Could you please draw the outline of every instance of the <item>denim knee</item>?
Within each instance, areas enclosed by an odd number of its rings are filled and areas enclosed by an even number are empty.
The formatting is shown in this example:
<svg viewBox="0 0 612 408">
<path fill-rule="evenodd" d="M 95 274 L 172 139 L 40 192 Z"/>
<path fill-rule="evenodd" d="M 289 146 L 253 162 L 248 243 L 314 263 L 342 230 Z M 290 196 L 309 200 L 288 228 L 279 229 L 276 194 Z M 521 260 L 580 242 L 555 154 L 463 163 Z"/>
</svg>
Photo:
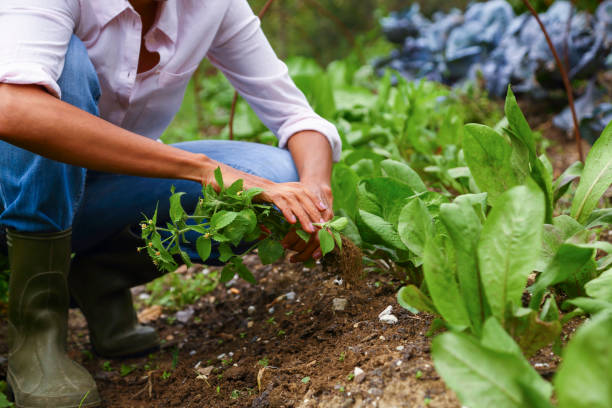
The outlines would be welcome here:
<svg viewBox="0 0 612 408">
<path fill-rule="evenodd" d="M 67 229 L 72 226 L 75 214 L 81 202 L 85 185 L 86 169 L 51 160 L 4 142 L 0 142 L 0 221 L 0 225 L 25 232 L 50 232 Z M 73 36 L 69 44 L 62 73 L 58 81 L 61 90 L 62 100 L 78 108 L 95 115 L 99 114 L 97 103 L 100 96 L 98 77 L 84 45 L 77 37 Z"/>
<path fill-rule="evenodd" d="M 58 81 L 61 91 L 61 99 L 66 102 L 81 109 L 97 116 L 99 115 L 98 106 L 98 102 L 101 94 L 99 82 L 97 74 L 88 54 L 86 47 L 79 38 L 73 35 L 71 39 L 67 51 L 63 71 Z"/>
</svg>

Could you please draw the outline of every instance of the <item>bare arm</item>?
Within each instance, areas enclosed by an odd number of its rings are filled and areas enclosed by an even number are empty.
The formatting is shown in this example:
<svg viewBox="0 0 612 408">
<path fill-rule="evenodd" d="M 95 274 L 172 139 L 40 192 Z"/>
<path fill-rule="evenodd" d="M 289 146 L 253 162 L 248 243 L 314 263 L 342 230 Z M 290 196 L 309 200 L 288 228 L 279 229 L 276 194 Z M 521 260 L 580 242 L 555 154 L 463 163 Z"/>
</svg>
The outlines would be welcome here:
<svg viewBox="0 0 612 408">
<path fill-rule="evenodd" d="M 265 191 L 257 197 L 263 201 L 274 203 L 291 223 L 300 222 L 308 232 L 315 232 L 310 222 L 319 222 L 320 216 L 314 195 L 298 183 L 274 183 L 265 179 L 242 172 L 213 160 L 202 154 L 195 154 L 160 143 L 123 129 L 55 98 L 38 86 L 0 84 L 0 139 L 38 154 L 55 160 L 95 170 L 148 177 L 185 179 L 215 186 L 214 169 L 221 167 L 225 184 L 230 184 L 239 178 L 243 178 L 245 188 L 260 187 Z"/>
<path fill-rule="evenodd" d="M 37 86 L 0 84 L 0 138 L 10 143 L 55 160 L 99 171 L 163 178 L 178 178 L 202 182 L 213 165 L 207 157 L 183 151 L 130 132 L 57 99 Z"/>
<path fill-rule="evenodd" d="M 320 212 L 320 221 L 327 221 L 333 218 L 333 199 L 331 187 L 332 161 L 332 150 L 327 138 L 323 135 L 314 131 L 303 131 L 295 134 L 288 140 L 288 147 L 293 157 L 300 178 L 300 182 L 307 190 L 315 195 L 317 203 L 317 207 Z M 317 234 L 312 235 L 310 241 L 306 243 L 294 233 L 289 233 L 283 241 L 283 246 L 298 252 L 291 258 L 291 262 L 303 262 L 313 257 L 318 260 L 322 255 Z"/>
</svg>

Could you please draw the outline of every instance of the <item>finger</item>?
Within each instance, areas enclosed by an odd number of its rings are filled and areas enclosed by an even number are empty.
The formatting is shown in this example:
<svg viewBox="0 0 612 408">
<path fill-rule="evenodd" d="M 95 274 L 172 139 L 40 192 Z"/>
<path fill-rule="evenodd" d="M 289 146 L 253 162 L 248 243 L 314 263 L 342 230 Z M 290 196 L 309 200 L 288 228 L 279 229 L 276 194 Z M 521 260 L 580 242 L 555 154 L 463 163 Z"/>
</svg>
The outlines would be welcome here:
<svg viewBox="0 0 612 408">
<path fill-rule="evenodd" d="M 314 239 L 311 239 L 306 247 L 301 251 L 297 254 L 291 257 L 290 260 L 292 262 L 304 262 L 312 258 L 313 254 L 316 250 L 320 248 L 318 240 Z"/>
<path fill-rule="evenodd" d="M 295 200 L 291 208 L 292 213 L 296 215 L 301 225 L 304 230 L 305 231 L 311 234 L 315 232 L 315 228 L 312 224 L 312 221 L 310 217 L 306 212 L 299 201 Z M 318 222 L 318 218 L 317 220 L 316 222 Z"/>
<path fill-rule="evenodd" d="M 328 208 L 326 204 L 323 199 L 316 194 L 315 194 L 308 188 L 306 188 L 305 191 L 307 197 L 310 201 L 314 205 L 318 212 L 322 212 L 324 211 Z"/>
<path fill-rule="evenodd" d="M 302 239 L 296 234 L 296 232 L 292 230 L 285 236 L 281 242 L 281 245 L 286 249 L 292 248 L 297 242 L 297 241 Z"/>
<path fill-rule="evenodd" d="M 305 250 L 305 249 L 309 243 L 301 239 L 300 239 L 294 243 L 290 249 L 299 253 Z"/>
<path fill-rule="evenodd" d="M 324 222 L 321 212 L 318 209 L 314 204 L 317 201 L 313 201 L 308 197 L 298 196 L 302 205 L 302 207 L 309 217 L 312 222 Z"/>
<path fill-rule="evenodd" d="M 296 217 L 288 204 L 285 200 L 279 198 L 273 201 L 273 202 L 281 212 L 287 221 L 292 224 L 295 224 L 297 221 Z"/>
</svg>

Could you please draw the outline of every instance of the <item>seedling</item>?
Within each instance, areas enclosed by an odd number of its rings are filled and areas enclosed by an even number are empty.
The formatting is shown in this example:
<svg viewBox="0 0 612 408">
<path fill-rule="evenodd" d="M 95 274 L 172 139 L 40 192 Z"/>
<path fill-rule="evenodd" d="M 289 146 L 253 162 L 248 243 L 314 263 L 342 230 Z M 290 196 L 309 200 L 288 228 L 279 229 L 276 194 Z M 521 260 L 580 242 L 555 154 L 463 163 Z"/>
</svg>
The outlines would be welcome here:
<svg viewBox="0 0 612 408">
<path fill-rule="evenodd" d="M 113 370 L 111 365 L 110 361 L 105 361 L 102 365 L 102 369 L 105 371 L 109 372 Z"/>
<path fill-rule="evenodd" d="M 120 375 L 123 377 L 128 375 L 132 372 L 137 368 L 135 365 L 128 365 L 122 364 L 120 368 Z"/>
<path fill-rule="evenodd" d="M 310 377 L 306 376 L 307 377 L 303 377 L 301 380 L 302 383 L 306 384 L 310 382 Z"/>
<path fill-rule="evenodd" d="M 257 249 L 262 264 L 270 264 L 281 258 L 285 251 L 280 242 L 292 227 L 283 217 L 281 213 L 268 204 L 253 203 L 253 199 L 264 191 L 259 188 L 243 189 L 243 180 L 238 180 L 228 187 L 224 185 L 220 168 L 216 168 L 215 175 L 219 193 L 209 184 L 202 189 L 203 194 L 192 214 L 187 214 L 181 204 L 181 196 L 185 194 L 171 189 L 169 220 L 165 228 L 157 225 L 158 214 L 156 210 L 151 219 L 146 218 L 141 224 L 142 237 L 147 244 L 139 250 L 145 249 L 160 270 L 173 271 L 178 267 L 177 258 L 191 267 L 191 260 L 181 245 L 189 242 L 186 237 L 186 233 L 195 233 L 199 236 L 195 241 L 196 250 L 202 261 L 208 260 L 212 253 L 219 253 L 218 259 L 226 264 L 218 279 L 219 283 L 228 283 L 236 274 L 251 283 L 256 283 L 255 278 L 242 261 L 242 255 L 233 252 L 239 244 L 253 243 L 244 253 Z M 335 246 L 341 246 L 340 231 L 346 227 L 348 220 L 344 218 L 338 218 L 324 223 L 314 223 L 319 229 L 318 235 L 323 256 L 332 251 Z M 296 231 L 302 239 L 307 240 L 311 237 L 299 227 Z"/>
<path fill-rule="evenodd" d="M 267 367 L 269 364 L 269 359 L 266 357 L 258 361 L 258 364 L 263 367 Z"/>
</svg>

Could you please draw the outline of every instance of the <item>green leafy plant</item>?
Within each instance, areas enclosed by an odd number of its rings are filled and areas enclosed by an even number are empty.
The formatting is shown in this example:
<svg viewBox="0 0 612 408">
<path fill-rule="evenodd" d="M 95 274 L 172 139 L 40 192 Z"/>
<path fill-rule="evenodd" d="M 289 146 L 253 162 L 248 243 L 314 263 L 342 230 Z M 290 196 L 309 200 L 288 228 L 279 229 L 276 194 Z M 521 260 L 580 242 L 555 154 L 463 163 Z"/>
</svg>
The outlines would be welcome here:
<svg viewBox="0 0 612 408">
<path fill-rule="evenodd" d="M 251 283 L 256 283 L 255 278 L 242 261 L 242 255 L 256 249 L 262 264 L 270 264 L 282 257 L 285 251 L 280 242 L 292 227 L 284 219 L 281 213 L 269 205 L 256 203 L 252 200 L 264 190 L 259 188 L 243 189 L 243 183 L 241 179 L 226 187 L 223 182 L 221 172 L 218 167 L 215 171 L 215 176 L 219 189 L 218 193 L 210 184 L 204 187 L 202 197 L 191 214 L 187 214 L 181 204 L 181 196 L 185 193 L 172 191 L 170 199 L 170 221 L 165 228 L 157 226 L 157 210 L 151 218 L 141 223 L 142 237 L 146 243 L 145 248 L 155 264 L 162 270 L 171 271 L 178 267 L 177 259 L 191 267 L 191 260 L 181 246 L 189 242 L 186 237 L 186 232 L 195 232 L 198 236 L 195 242 L 197 252 L 202 261 L 206 262 L 214 251 L 218 251 L 218 259 L 226 264 L 219 277 L 219 282 L 226 283 L 236 275 Z M 340 232 L 348 223 L 345 219 L 337 218 L 325 223 L 314 223 L 319 229 L 318 235 L 323 256 L 332 251 L 335 246 L 342 247 Z M 311 236 L 299 228 L 296 233 L 304 240 L 308 240 Z M 240 245 L 247 243 L 248 249 L 237 250 Z"/>
</svg>

